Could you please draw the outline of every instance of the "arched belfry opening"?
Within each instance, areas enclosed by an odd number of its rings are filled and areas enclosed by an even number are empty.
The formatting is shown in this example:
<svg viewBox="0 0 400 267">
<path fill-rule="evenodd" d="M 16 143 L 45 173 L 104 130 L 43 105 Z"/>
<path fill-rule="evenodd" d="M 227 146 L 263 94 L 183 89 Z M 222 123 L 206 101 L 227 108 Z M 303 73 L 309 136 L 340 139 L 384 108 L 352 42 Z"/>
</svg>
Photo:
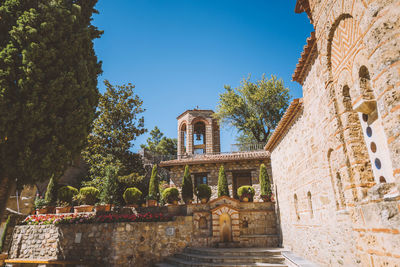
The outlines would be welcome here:
<svg viewBox="0 0 400 267">
<path fill-rule="evenodd" d="M 195 109 L 193 110 L 188 110 L 177 117 L 178 123 L 178 158 L 188 156 L 202 154 L 214 154 L 220 152 L 220 138 L 219 125 L 217 120 L 213 118 L 213 110 L 205 110 Z"/>
</svg>

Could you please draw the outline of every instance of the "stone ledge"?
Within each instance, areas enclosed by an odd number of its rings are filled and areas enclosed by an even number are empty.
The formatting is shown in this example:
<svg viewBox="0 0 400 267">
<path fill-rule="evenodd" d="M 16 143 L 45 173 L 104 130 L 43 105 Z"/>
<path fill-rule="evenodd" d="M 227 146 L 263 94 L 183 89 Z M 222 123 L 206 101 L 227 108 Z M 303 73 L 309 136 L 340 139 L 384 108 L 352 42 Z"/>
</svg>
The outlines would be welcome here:
<svg viewBox="0 0 400 267">
<path fill-rule="evenodd" d="M 290 251 L 283 251 L 282 254 L 285 258 L 286 259 L 285 262 L 289 267 L 296 267 L 294 266 L 301 267 L 318 267 L 320 266 L 307 260 L 297 255 Z"/>
</svg>

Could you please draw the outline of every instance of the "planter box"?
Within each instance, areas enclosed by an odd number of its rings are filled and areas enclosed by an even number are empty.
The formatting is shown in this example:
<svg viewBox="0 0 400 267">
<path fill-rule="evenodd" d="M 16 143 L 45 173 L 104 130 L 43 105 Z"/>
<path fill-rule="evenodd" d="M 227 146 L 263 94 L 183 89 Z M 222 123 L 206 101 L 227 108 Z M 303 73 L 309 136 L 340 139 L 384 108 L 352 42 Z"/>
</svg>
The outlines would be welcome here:
<svg viewBox="0 0 400 267">
<path fill-rule="evenodd" d="M 70 213 L 72 208 L 71 206 L 66 206 L 68 207 L 56 207 L 56 214 L 66 213 Z"/>
<path fill-rule="evenodd" d="M 95 206 L 89 205 L 83 205 L 79 206 L 74 206 L 74 213 L 90 212 L 92 212 L 94 207 Z"/>
<path fill-rule="evenodd" d="M 157 200 L 147 200 L 147 206 L 149 207 L 153 207 L 157 206 Z"/>
<path fill-rule="evenodd" d="M 95 211 L 98 212 L 104 212 L 111 211 L 111 204 L 107 204 L 103 205 L 99 205 L 95 206 Z"/>
<path fill-rule="evenodd" d="M 40 209 L 36 209 L 36 213 L 37 215 L 42 214 L 51 214 L 55 213 L 55 207 L 49 206 L 48 207 L 44 207 Z"/>
</svg>

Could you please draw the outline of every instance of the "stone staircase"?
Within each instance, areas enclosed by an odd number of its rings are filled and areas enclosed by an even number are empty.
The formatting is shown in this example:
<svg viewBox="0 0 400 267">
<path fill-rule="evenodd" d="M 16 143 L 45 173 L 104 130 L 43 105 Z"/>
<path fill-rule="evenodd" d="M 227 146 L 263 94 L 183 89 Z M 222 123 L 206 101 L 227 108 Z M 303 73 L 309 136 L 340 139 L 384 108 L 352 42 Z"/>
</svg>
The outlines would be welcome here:
<svg viewBox="0 0 400 267">
<path fill-rule="evenodd" d="M 183 266 L 198 267 L 209 266 L 228 267 L 236 266 L 247 267 L 257 266 L 280 267 L 287 267 L 285 260 L 281 253 L 283 250 L 279 248 L 187 248 L 182 252 L 166 259 L 164 263 L 159 263 L 154 266 L 159 267 Z"/>
</svg>

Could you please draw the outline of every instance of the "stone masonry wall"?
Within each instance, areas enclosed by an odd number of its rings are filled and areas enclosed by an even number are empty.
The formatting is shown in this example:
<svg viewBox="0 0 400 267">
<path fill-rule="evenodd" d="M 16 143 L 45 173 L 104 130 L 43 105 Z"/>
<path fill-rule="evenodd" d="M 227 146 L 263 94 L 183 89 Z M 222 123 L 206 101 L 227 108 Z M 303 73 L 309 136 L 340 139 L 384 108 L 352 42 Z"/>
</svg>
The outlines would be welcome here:
<svg viewBox="0 0 400 267">
<path fill-rule="evenodd" d="M 162 261 L 162 259 L 181 251 L 187 246 L 192 245 L 192 216 L 176 217 L 176 221 L 164 222 L 151 222 L 87 224 L 65 225 L 19 226 L 15 227 L 15 231 L 11 248 L 9 252 L 9 258 L 58 259 L 77 260 L 82 259 L 99 261 L 102 266 L 136 266 L 140 267 L 150 266 L 154 263 Z M 76 237 L 78 233 L 82 234 L 80 238 Z M 173 228 L 173 232 L 166 233 Z"/>
<path fill-rule="evenodd" d="M 310 16 L 315 29 L 317 56 L 303 84 L 303 109 L 273 151 L 271 157 L 272 172 L 277 196 L 277 209 L 281 224 L 283 245 L 301 256 L 325 266 L 400 266 L 400 199 L 399 194 L 400 172 L 400 68 L 400 2 L 393 0 L 372 1 L 352 0 L 337 1 L 325 0 L 304 0 L 310 4 Z M 377 110 L 365 117 L 358 108 L 362 102 L 376 101 Z M 372 149 L 372 140 L 376 140 L 377 152 Z M 381 158 L 382 168 L 376 162 L 376 155 Z M 385 170 L 384 180 L 377 174 Z M 369 125 L 370 117 L 374 117 L 374 125 Z M 372 132 L 368 130 L 366 126 L 371 126 Z"/>
</svg>

